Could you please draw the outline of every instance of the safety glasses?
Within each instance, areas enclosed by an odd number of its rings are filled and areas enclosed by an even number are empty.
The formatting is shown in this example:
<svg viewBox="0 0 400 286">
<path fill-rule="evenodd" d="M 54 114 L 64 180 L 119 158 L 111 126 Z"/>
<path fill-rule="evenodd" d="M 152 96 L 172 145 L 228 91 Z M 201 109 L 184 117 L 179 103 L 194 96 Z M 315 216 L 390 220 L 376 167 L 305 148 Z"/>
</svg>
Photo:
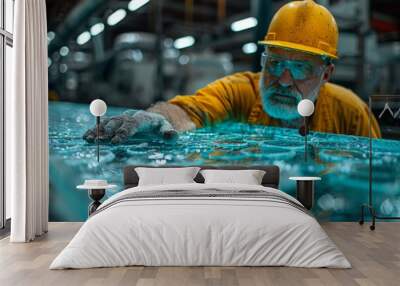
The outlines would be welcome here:
<svg viewBox="0 0 400 286">
<path fill-rule="evenodd" d="M 315 76 L 320 76 L 325 67 L 318 65 L 306 60 L 288 60 L 281 57 L 271 55 L 264 52 L 261 58 L 261 66 L 267 70 L 270 74 L 276 77 L 280 77 L 287 68 L 291 75 L 294 80 L 306 80 L 311 78 Z"/>
</svg>

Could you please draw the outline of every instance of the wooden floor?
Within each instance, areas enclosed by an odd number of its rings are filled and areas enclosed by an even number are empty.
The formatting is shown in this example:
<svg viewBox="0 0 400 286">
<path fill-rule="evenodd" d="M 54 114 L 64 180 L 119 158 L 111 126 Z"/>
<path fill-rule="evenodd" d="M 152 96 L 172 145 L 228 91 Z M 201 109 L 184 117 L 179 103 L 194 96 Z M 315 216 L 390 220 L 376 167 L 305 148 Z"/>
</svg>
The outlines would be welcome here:
<svg viewBox="0 0 400 286">
<path fill-rule="evenodd" d="M 31 243 L 25 244 L 10 244 L 8 237 L 0 241 L 0 285 L 5 286 L 30 285 L 28 286 L 41 285 L 69 286 L 82 285 L 138 285 L 143 286 L 164 285 L 168 286 L 191 285 L 253 285 L 257 286 L 266 285 L 378 285 L 386 286 L 400 285 L 400 223 L 379 223 L 375 232 L 369 230 L 368 225 L 360 226 L 356 223 L 326 223 L 322 224 L 324 228 L 351 262 L 354 268 L 348 270 L 332 269 L 311 269 L 280 267 L 132 267 L 77 270 L 48 270 L 49 264 L 79 229 L 81 223 L 50 223 L 49 233 L 43 237 Z"/>
</svg>

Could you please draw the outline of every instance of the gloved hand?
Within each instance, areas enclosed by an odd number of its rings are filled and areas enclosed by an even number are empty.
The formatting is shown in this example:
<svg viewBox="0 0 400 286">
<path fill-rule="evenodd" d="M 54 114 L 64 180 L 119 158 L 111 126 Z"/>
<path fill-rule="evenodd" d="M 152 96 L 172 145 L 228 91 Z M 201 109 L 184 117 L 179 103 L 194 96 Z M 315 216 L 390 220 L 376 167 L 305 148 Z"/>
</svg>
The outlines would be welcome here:
<svg viewBox="0 0 400 286">
<path fill-rule="evenodd" d="M 122 115 L 106 118 L 102 118 L 99 128 L 99 139 L 102 141 L 110 141 L 114 144 L 118 144 L 126 141 L 129 137 L 141 132 L 155 132 L 157 133 L 166 139 L 171 139 L 177 136 L 177 132 L 166 118 L 160 114 L 141 110 L 126 110 Z M 90 143 L 95 141 L 96 137 L 96 127 L 90 129 L 83 135 L 83 139 Z"/>
</svg>

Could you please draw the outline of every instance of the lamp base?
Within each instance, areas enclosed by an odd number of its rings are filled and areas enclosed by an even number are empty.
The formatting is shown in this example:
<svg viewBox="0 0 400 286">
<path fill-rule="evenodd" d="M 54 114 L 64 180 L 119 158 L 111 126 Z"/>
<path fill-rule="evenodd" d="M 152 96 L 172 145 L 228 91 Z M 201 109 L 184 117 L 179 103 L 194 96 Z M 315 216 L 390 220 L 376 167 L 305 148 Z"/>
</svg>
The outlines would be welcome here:
<svg viewBox="0 0 400 286">
<path fill-rule="evenodd" d="M 95 212 L 97 209 L 101 204 L 100 200 L 104 197 L 105 193 L 105 189 L 89 189 L 88 191 L 89 197 L 94 201 L 89 205 L 88 209 L 88 213 L 89 217 L 93 212 Z"/>
<path fill-rule="evenodd" d="M 303 204 L 306 209 L 311 210 L 313 206 L 314 200 L 314 181 L 312 180 L 298 180 L 297 183 L 296 198 Z"/>
</svg>

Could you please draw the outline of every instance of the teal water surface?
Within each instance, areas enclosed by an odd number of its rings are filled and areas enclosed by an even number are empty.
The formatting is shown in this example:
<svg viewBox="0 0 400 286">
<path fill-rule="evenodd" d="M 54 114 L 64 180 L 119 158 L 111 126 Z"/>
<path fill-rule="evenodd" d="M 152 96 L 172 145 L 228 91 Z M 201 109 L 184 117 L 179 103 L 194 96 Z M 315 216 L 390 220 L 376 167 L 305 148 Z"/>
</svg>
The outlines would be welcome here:
<svg viewBox="0 0 400 286">
<path fill-rule="evenodd" d="M 122 167 L 130 164 L 141 165 L 240 165 L 247 166 L 269 164 L 277 164 L 281 170 L 280 189 L 295 196 L 296 183 L 287 179 L 291 176 L 309 175 L 323 177 L 316 185 L 316 196 L 313 212 L 320 220 L 354 221 L 359 219 L 361 204 L 368 200 L 368 138 L 362 137 L 312 132 L 309 137 L 309 161 L 304 163 L 304 138 L 298 134 L 297 129 L 290 129 L 229 122 L 188 132 L 181 133 L 177 141 L 167 142 L 152 134 L 143 134 L 130 139 L 127 143 L 119 145 L 102 144 L 100 165 L 96 162 L 96 145 L 86 143 L 82 138 L 83 133 L 96 122 L 90 113 L 88 105 L 62 102 L 49 102 L 50 185 L 50 221 L 82 221 L 86 219 L 89 200 L 85 191 L 77 190 L 75 186 L 80 184 L 86 179 L 102 178 L 118 185 L 118 189 L 107 192 L 107 196 L 122 190 Z M 373 140 L 373 184 L 375 205 L 382 215 L 400 215 L 400 165 L 400 140 Z M 109 107 L 106 115 L 111 116 L 123 112 L 123 108 Z"/>
</svg>

